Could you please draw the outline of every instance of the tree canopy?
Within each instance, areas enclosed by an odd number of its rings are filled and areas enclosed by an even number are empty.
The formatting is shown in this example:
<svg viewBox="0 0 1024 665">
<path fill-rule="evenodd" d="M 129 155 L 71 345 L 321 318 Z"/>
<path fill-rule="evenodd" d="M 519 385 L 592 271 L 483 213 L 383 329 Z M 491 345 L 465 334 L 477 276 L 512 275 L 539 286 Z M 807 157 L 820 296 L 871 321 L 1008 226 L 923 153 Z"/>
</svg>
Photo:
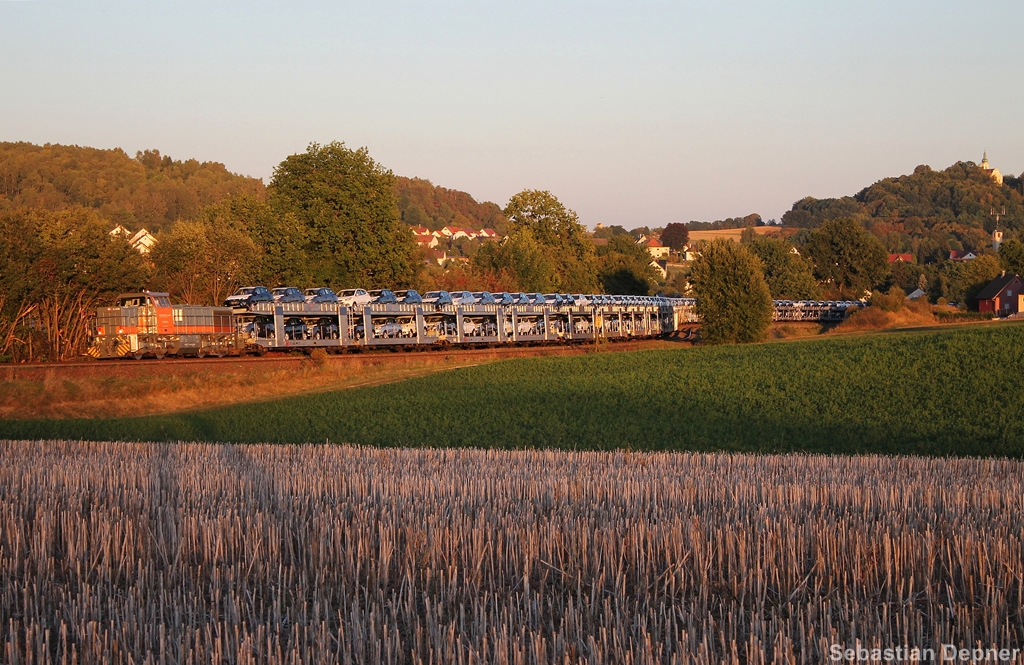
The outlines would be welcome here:
<svg viewBox="0 0 1024 665">
<path fill-rule="evenodd" d="M 305 228 L 305 261 L 312 281 L 340 288 L 372 283 L 403 285 L 412 278 L 414 270 L 413 257 L 415 246 L 408 227 L 400 223 L 394 195 L 394 175 L 370 158 L 367 149 L 351 150 L 338 141 L 326 145 L 310 144 L 306 152 L 287 157 L 276 169 L 270 186 L 271 204 L 278 215 L 294 214 Z"/>
<path fill-rule="evenodd" d="M 605 293 L 628 295 L 649 295 L 658 277 L 651 265 L 651 256 L 645 246 L 639 244 L 629 235 L 617 235 L 609 239 L 607 244 L 597 247 L 599 266 L 598 277 Z"/>
<path fill-rule="evenodd" d="M 394 187 L 397 204 L 402 221 L 413 226 L 423 226 L 431 230 L 438 230 L 445 226 L 456 226 L 476 229 L 491 228 L 502 234 L 506 233 L 507 225 L 503 211 L 497 204 L 490 202 L 478 202 L 468 193 L 433 185 L 429 180 L 396 176 Z"/>
<path fill-rule="evenodd" d="M 702 318 L 701 339 L 711 344 L 753 342 L 763 339 L 771 322 L 773 310 L 772 298 L 758 259 L 742 245 L 726 239 L 717 239 L 703 245 L 691 268 L 690 279 L 697 302 L 697 312 Z"/>
<path fill-rule="evenodd" d="M 265 195 L 263 181 L 230 173 L 223 164 L 192 159 L 178 161 L 155 150 L 139 151 L 134 159 L 119 149 L 104 150 L 87 147 L 0 142 L 0 210 L 32 209 L 61 210 L 79 206 L 93 209 L 99 217 L 135 230 L 144 227 L 153 232 L 169 228 L 176 220 L 193 218 L 204 207 L 218 202 L 229 196 L 243 194 L 261 198 Z"/>
<path fill-rule="evenodd" d="M 1002 266 L 1008 273 L 1024 275 L 1024 243 L 1018 238 L 1012 238 L 1000 244 L 999 253 L 999 260 Z"/>
<path fill-rule="evenodd" d="M 865 292 L 884 282 L 888 273 L 887 251 L 879 240 L 867 232 L 852 219 L 829 220 L 810 233 L 801 250 L 813 261 L 815 276 L 838 297 L 859 297 Z"/>
<path fill-rule="evenodd" d="M 689 231 L 686 224 L 674 222 L 666 225 L 660 236 L 660 242 L 674 251 L 678 252 L 688 243 L 689 237 Z"/>
<path fill-rule="evenodd" d="M 784 240 L 765 236 L 755 236 L 745 247 L 761 261 L 765 279 L 769 287 L 773 299 L 798 300 L 812 300 L 820 297 L 820 289 L 814 277 L 812 264 L 800 255 L 793 252 L 793 246 Z"/>
<path fill-rule="evenodd" d="M 597 270 L 594 245 L 575 212 L 567 208 L 549 191 L 524 190 L 511 198 L 504 210 L 509 226 L 510 233 L 525 229 L 529 230 L 534 240 L 547 249 L 553 263 L 554 288 L 561 292 L 593 292 L 597 286 Z"/>
<path fill-rule="evenodd" d="M 1014 232 L 1024 231 L 1024 191 L 1019 178 L 1006 177 L 1001 185 L 976 164 L 970 161 L 957 163 L 944 170 L 936 171 L 925 165 L 918 166 L 912 174 L 883 179 L 863 189 L 855 195 L 838 198 L 818 199 L 807 197 L 796 202 L 782 218 L 783 226 L 817 228 L 827 221 L 841 218 L 852 219 L 881 239 L 891 253 L 912 252 L 920 263 L 937 263 L 951 249 L 979 250 L 987 246 L 998 215 L 1000 226 Z"/>
</svg>

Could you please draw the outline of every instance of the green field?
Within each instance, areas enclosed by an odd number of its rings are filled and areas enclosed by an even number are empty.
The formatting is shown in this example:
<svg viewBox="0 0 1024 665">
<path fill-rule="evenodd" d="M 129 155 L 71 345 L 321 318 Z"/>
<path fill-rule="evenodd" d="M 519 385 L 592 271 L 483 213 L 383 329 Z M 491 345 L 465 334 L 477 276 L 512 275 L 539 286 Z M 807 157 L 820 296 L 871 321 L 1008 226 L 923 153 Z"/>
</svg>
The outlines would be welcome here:
<svg viewBox="0 0 1024 665">
<path fill-rule="evenodd" d="M 927 332 L 836 337 L 789 343 L 510 360 L 392 384 L 191 413 L 130 419 L 0 422 L 0 438 L 246 442 L 344 442 L 381 446 L 432 446 L 521 448 L 788 451 L 1001 456 L 1024 457 L 1024 326 L 992 325 Z"/>
</svg>

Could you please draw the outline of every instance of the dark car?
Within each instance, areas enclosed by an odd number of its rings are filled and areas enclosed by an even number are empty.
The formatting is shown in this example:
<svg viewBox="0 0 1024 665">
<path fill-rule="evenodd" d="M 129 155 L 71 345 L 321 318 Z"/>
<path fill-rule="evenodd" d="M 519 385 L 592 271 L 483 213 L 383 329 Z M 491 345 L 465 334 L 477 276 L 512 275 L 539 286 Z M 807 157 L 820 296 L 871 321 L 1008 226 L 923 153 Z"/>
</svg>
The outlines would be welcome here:
<svg viewBox="0 0 1024 665">
<path fill-rule="evenodd" d="M 372 298 L 371 302 L 374 304 L 396 304 L 398 300 L 395 293 L 387 289 L 369 290 L 369 294 Z"/>
<path fill-rule="evenodd" d="M 498 293 L 493 293 L 492 295 L 496 304 L 500 306 L 507 306 L 515 304 L 515 300 L 511 294 L 507 292 L 502 292 Z"/>
<path fill-rule="evenodd" d="M 407 290 L 396 290 L 394 293 L 399 303 L 406 304 L 421 304 L 423 300 L 420 294 L 415 290 L 409 289 Z"/>
<path fill-rule="evenodd" d="M 338 304 L 338 297 L 332 289 L 325 287 L 314 288 L 306 289 L 305 294 L 306 301 L 310 303 L 327 304 Z"/>
<path fill-rule="evenodd" d="M 298 303 L 305 302 L 305 296 L 303 292 L 297 288 L 293 287 L 280 287 L 273 289 L 272 294 L 274 301 L 278 303 Z"/>
<path fill-rule="evenodd" d="M 485 305 L 493 305 L 497 304 L 495 299 L 492 293 L 484 291 L 479 292 L 472 292 L 472 297 L 476 300 L 476 304 Z"/>
<path fill-rule="evenodd" d="M 422 302 L 427 304 L 442 305 L 452 305 L 453 301 L 451 296 L 447 291 L 441 290 L 439 291 L 429 291 L 424 294 L 422 298 Z"/>
<path fill-rule="evenodd" d="M 270 291 L 264 286 L 250 286 L 241 288 L 225 300 L 224 306 L 231 307 L 249 307 L 258 303 L 273 302 L 274 298 Z"/>
</svg>

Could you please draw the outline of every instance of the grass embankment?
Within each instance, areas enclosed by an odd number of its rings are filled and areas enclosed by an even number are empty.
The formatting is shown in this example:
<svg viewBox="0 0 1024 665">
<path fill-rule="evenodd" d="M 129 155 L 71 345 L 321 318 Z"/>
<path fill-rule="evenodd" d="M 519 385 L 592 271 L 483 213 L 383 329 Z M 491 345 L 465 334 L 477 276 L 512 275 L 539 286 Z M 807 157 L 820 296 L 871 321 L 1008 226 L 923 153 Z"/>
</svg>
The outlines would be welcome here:
<svg viewBox="0 0 1024 665">
<path fill-rule="evenodd" d="M 111 361 L 39 365 L 0 365 L 0 418 L 25 419 L 111 418 L 174 413 L 394 382 L 442 371 L 516 357 L 584 354 L 595 350 L 589 345 L 572 346 L 506 347 L 487 349 L 454 349 L 424 353 L 391 353 L 384 351 L 316 357 L 292 356 L 217 360 Z M 619 351 L 680 346 L 680 342 L 646 340 L 605 345 L 604 350 Z"/>
<path fill-rule="evenodd" d="M 177 415 L 133 419 L 0 422 L 0 436 L 8 438 L 69 438 L 165 441 L 186 440 L 241 442 L 342 442 L 386 446 L 550 447 L 592 449 L 720 450 L 1024 456 L 1024 373 L 1024 327 L 1003 325 L 890 335 L 825 338 L 793 343 L 514 360 L 438 374 L 399 383 Z"/>
</svg>

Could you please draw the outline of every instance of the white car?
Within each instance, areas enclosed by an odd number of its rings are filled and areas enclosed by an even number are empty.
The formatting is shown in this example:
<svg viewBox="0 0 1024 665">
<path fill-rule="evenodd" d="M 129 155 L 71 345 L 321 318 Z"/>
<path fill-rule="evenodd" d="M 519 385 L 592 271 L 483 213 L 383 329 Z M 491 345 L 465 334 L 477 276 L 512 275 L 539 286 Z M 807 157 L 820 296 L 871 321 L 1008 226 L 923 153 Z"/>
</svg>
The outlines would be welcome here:
<svg viewBox="0 0 1024 665">
<path fill-rule="evenodd" d="M 454 291 L 450 293 L 454 305 L 472 305 L 476 304 L 477 300 L 470 291 Z"/>
<path fill-rule="evenodd" d="M 338 301 L 340 305 L 344 305 L 349 307 L 367 305 L 374 299 L 365 289 L 346 289 L 338 292 Z"/>
</svg>

